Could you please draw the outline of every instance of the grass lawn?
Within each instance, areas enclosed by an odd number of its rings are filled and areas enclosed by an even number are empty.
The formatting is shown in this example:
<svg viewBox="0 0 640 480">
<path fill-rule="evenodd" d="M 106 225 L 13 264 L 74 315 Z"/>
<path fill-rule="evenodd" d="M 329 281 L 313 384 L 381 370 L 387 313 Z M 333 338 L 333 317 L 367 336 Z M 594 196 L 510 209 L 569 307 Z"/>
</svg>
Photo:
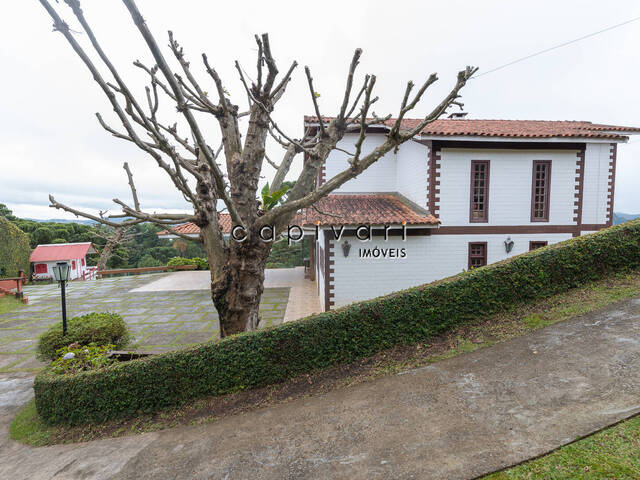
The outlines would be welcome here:
<svg viewBox="0 0 640 480">
<path fill-rule="evenodd" d="M 484 480 L 511 480 L 540 479 L 569 480 L 592 479 L 640 479 L 640 415 L 559 449 L 538 459 L 526 462 L 513 468 L 484 477 Z"/>
<path fill-rule="evenodd" d="M 500 314 L 478 319 L 456 329 L 433 337 L 427 342 L 415 345 L 399 346 L 349 364 L 336 366 L 296 377 L 275 385 L 226 395 L 196 400 L 181 406 L 152 414 L 142 414 L 132 418 L 113 420 L 105 423 L 70 427 L 64 426 L 46 426 L 38 417 L 33 401 L 22 410 L 11 426 L 10 437 L 33 446 L 85 441 L 109 436 L 114 437 L 157 430 L 182 425 L 190 425 L 215 421 L 223 417 L 261 408 L 307 396 L 320 394 L 346 386 L 371 380 L 379 377 L 422 366 L 510 339 L 569 318 L 592 311 L 620 300 L 640 295 L 640 270 L 630 273 L 613 275 L 588 285 L 545 299 L 521 304 Z M 634 430 L 628 430 L 637 448 L 640 437 L 640 428 L 637 422 Z M 579 478 L 575 477 L 556 477 L 552 476 L 517 476 L 512 478 Z M 633 477 L 612 477 L 617 478 L 640 478 L 638 474 Z"/>
<path fill-rule="evenodd" d="M 20 300 L 18 300 L 12 296 L 6 295 L 0 298 L 0 314 L 6 313 L 12 310 L 17 309 L 23 307 L 23 305 Z"/>
</svg>

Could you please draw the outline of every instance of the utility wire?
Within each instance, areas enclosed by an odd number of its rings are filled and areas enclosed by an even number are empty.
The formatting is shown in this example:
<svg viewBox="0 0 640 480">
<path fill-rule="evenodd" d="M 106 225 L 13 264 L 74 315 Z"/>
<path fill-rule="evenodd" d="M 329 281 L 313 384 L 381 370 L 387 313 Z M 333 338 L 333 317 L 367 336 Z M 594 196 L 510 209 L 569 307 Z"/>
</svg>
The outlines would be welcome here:
<svg viewBox="0 0 640 480">
<path fill-rule="evenodd" d="M 528 55 L 517 59 L 505 64 L 479 74 L 471 78 L 471 80 L 476 79 L 482 76 L 502 69 L 512 65 L 531 58 L 563 47 L 600 34 L 628 24 L 640 20 L 640 17 L 636 17 L 629 20 L 580 37 L 534 53 Z"/>
</svg>

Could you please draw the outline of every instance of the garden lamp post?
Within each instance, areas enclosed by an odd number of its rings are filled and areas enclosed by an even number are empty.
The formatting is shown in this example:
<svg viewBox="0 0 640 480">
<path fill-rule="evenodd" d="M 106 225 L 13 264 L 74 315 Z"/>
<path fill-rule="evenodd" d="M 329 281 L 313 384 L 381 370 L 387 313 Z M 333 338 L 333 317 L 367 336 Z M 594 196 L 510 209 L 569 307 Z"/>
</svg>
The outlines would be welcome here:
<svg viewBox="0 0 640 480">
<path fill-rule="evenodd" d="M 63 326 L 63 336 L 66 335 L 67 328 L 66 309 L 66 292 L 65 285 L 69 278 L 70 270 L 69 266 L 67 262 L 57 262 L 56 265 L 52 267 L 54 274 L 55 280 L 60 283 L 61 291 L 62 318 L 63 320 L 62 324 Z"/>
</svg>

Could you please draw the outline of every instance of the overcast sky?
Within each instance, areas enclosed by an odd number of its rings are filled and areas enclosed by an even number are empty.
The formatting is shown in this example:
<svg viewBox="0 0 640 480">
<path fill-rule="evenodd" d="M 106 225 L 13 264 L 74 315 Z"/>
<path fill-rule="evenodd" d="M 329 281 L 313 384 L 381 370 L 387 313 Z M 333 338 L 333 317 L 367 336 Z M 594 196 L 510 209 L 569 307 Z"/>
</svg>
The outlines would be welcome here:
<svg viewBox="0 0 640 480">
<path fill-rule="evenodd" d="M 301 135 L 303 115 L 313 113 L 302 66 L 311 66 L 323 115 L 335 114 L 342 93 L 347 66 L 356 46 L 364 50 L 359 72 L 377 74 L 378 114 L 396 113 L 407 80 L 422 81 L 432 72 L 438 72 L 440 80 L 415 111 L 416 116 L 427 113 L 451 86 L 457 71 L 467 65 L 479 65 L 480 73 L 526 55 L 640 16 L 640 1 L 516 1 L 409 1 L 395 2 L 326 0 L 319 4 L 278 1 L 137 0 L 138 5 L 161 45 L 167 45 L 166 30 L 173 30 L 203 82 L 213 90 L 199 64 L 202 51 L 216 67 L 235 102 L 245 107 L 245 96 L 232 63 L 237 58 L 250 75 L 253 71 L 256 51 L 253 34 L 268 32 L 281 72 L 295 59 L 301 64 L 284 99 L 278 104 L 276 118 L 293 136 Z M 130 199 L 122 164 L 126 160 L 132 167 L 143 207 L 152 210 L 179 210 L 188 207 L 151 159 L 131 145 L 110 136 L 98 125 L 93 112 L 102 112 L 107 119 L 113 119 L 108 102 L 61 35 L 52 31 L 50 19 L 37 0 L 22 0 L 4 9 L 3 35 L 0 50 L 0 203 L 6 203 L 19 216 L 37 218 L 70 217 L 47 207 L 49 192 L 65 203 L 88 209 L 115 209 L 110 198 Z M 640 20 L 475 79 L 462 91 L 469 118 L 579 120 L 640 127 L 640 53 Z M 136 59 L 149 63 L 150 58 L 121 1 L 84 0 L 82 4 L 90 24 L 129 84 L 144 96 L 145 75 L 131 64 Z M 640 135 L 619 147 L 615 211 L 640 214 Z M 212 122 L 205 125 L 210 144 L 217 144 L 220 135 Z M 63 1 L 57 7 L 73 27 L 77 25 Z M 166 123 L 173 123 L 177 114 L 170 109 L 161 110 Z M 279 149 L 270 147 L 271 156 L 279 156 Z M 86 34 L 76 36 L 86 46 Z"/>
</svg>

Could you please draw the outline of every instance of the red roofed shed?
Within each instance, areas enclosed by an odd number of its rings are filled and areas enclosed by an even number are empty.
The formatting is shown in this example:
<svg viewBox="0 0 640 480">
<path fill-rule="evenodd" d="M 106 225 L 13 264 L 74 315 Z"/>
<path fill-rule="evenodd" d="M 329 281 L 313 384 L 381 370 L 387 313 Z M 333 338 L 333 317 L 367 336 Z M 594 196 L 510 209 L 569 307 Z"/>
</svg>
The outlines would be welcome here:
<svg viewBox="0 0 640 480">
<path fill-rule="evenodd" d="M 82 243 L 50 244 L 39 245 L 35 248 L 30 257 L 30 261 L 33 266 L 33 279 L 51 279 L 54 277 L 52 268 L 57 262 L 66 261 L 70 266 L 70 279 L 85 278 L 87 273 L 93 269 L 87 266 L 86 255 L 97 253 L 97 251 L 91 242 L 84 242 Z"/>
</svg>

